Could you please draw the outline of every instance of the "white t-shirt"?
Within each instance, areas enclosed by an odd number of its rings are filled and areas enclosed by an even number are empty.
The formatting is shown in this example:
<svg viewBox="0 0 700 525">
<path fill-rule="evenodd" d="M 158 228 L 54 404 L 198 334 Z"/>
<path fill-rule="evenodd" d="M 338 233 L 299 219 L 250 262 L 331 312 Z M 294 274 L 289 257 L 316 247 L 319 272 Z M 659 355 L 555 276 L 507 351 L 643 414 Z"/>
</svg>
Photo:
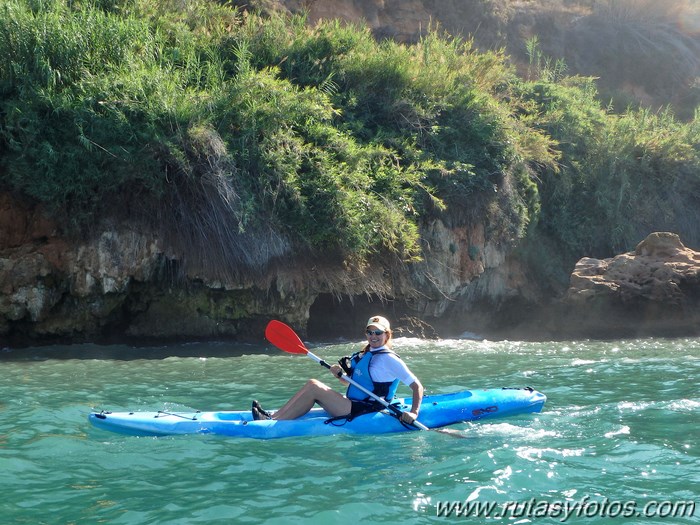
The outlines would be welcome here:
<svg viewBox="0 0 700 525">
<path fill-rule="evenodd" d="M 372 378 L 375 382 L 392 382 L 397 378 L 403 383 L 408 386 L 417 381 L 417 377 L 411 372 L 403 361 L 394 354 L 384 353 L 386 354 L 375 354 L 378 350 L 386 349 L 385 346 L 380 348 L 370 350 L 374 354 L 370 363 L 369 371 Z"/>
</svg>

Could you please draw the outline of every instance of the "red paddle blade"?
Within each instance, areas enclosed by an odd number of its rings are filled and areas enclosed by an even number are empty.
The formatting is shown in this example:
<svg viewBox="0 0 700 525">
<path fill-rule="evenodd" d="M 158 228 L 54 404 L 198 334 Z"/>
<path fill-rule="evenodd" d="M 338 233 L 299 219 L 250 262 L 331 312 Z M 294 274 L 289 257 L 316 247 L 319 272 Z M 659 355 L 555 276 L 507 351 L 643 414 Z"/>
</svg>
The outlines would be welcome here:
<svg viewBox="0 0 700 525">
<path fill-rule="evenodd" d="M 307 354 L 308 351 L 301 340 L 291 327 L 280 321 L 273 320 L 268 323 L 265 332 L 265 336 L 268 341 L 279 349 L 289 353 L 300 354 Z"/>
</svg>

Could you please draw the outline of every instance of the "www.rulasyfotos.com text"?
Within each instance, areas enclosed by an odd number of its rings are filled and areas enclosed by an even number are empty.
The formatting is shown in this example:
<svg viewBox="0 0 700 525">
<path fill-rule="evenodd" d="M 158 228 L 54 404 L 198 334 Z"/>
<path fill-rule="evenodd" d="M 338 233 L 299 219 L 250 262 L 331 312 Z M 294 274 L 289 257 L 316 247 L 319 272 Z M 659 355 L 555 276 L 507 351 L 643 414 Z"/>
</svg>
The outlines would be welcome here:
<svg viewBox="0 0 700 525">
<path fill-rule="evenodd" d="M 572 517 L 645 518 L 657 517 L 668 518 L 691 517 L 695 515 L 696 501 L 666 501 L 652 500 L 642 504 L 634 500 L 621 501 L 608 499 L 598 500 L 591 500 L 589 496 L 585 496 L 579 501 L 569 501 L 539 500 L 535 498 L 522 502 L 464 501 L 438 501 L 436 505 L 437 517 L 484 517 L 496 519 L 503 518 L 557 518 L 563 523 Z"/>
</svg>

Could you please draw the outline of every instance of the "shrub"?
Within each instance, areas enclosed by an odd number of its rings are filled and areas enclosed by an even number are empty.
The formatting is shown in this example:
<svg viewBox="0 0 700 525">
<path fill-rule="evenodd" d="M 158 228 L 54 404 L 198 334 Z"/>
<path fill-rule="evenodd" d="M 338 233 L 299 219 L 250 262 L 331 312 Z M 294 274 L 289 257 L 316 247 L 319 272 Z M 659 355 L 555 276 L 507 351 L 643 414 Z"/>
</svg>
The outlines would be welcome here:
<svg viewBox="0 0 700 525">
<path fill-rule="evenodd" d="M 543 60 L 532 43 L 534 79 L 519 81 L 502 52 L 475 52 L 472 42 L 442 36 L 432 28 L 415 46 L 375 41 L 367 28 L 326 22 L 309 29 L 303 16 L 262 16 L 204 0 L 183 3 L 172 0 L 105 0 L 84 2 L 7 0 L 0 12 L 0 94 L 0 187 L 31 196 L 61 218 L 68 232 L 84 232 L 104 218 L 136 221 L 158 230 L 166 243 L 198 272 L 225 277 L 265 269 L 267 264 L 292 252 L 360 265 L 376 255 L 400 264 L 420 258 L 419 225 L 435 216 L 455 225 L 477 220 L 486 224 L 493 242 L 512 242 L 534 234 L 555 239 L 571 254 L 605 253 L 631 244 L 644 228 L 675 226 L 692 233 L 697 231 L 698 161 L 697 123 L 682 125 L 667 113 L 631 112 L 616 117 L 598 106 L 592 79 L 565 76 L 565 66 Z"/>
</svg>

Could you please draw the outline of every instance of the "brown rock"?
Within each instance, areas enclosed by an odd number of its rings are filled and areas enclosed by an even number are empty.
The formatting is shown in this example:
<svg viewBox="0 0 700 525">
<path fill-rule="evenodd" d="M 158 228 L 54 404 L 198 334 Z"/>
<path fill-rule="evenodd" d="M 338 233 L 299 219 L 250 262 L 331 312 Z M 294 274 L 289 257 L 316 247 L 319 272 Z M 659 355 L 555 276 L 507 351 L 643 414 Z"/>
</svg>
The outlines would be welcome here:
<svg viewBox="0 0 700 525">
<path fill-rule="evenodd" d="M 641 301 L 650 301 L 676 306 L 685 304 L 698 293 L 700 274 L 700 252 L 696 252 L 684 246 L 677 234 L 665 232 L 651 234 L 636 246 L 635 251 L 622 254 L 610 259 L 601 260 L 584 258 L 578 262 L 571 276 L 570 286 L 567 297 L 572 302 L 586 302 L 589 298 L 606 296 L 612 300 L 619 300 L 623 303 L 631 303 Z"/>
<path fill-rule="evenodd" d="M 639 243 L 634 251 L 603 260 L 584 258 L 577 263 L 570 279 L 570 287 L 563 303 L 570 308 L 565 323 L 576 323 L 590 331 L 592 326 L 599 326 L 601 331 L 611 331 L 623 335 L 630 333 L 679 334 L 694 334 L 698 329 L 700 318 L 700 253 L 686 247 L 675 233 L 655 232 Z"/>
</svg>

